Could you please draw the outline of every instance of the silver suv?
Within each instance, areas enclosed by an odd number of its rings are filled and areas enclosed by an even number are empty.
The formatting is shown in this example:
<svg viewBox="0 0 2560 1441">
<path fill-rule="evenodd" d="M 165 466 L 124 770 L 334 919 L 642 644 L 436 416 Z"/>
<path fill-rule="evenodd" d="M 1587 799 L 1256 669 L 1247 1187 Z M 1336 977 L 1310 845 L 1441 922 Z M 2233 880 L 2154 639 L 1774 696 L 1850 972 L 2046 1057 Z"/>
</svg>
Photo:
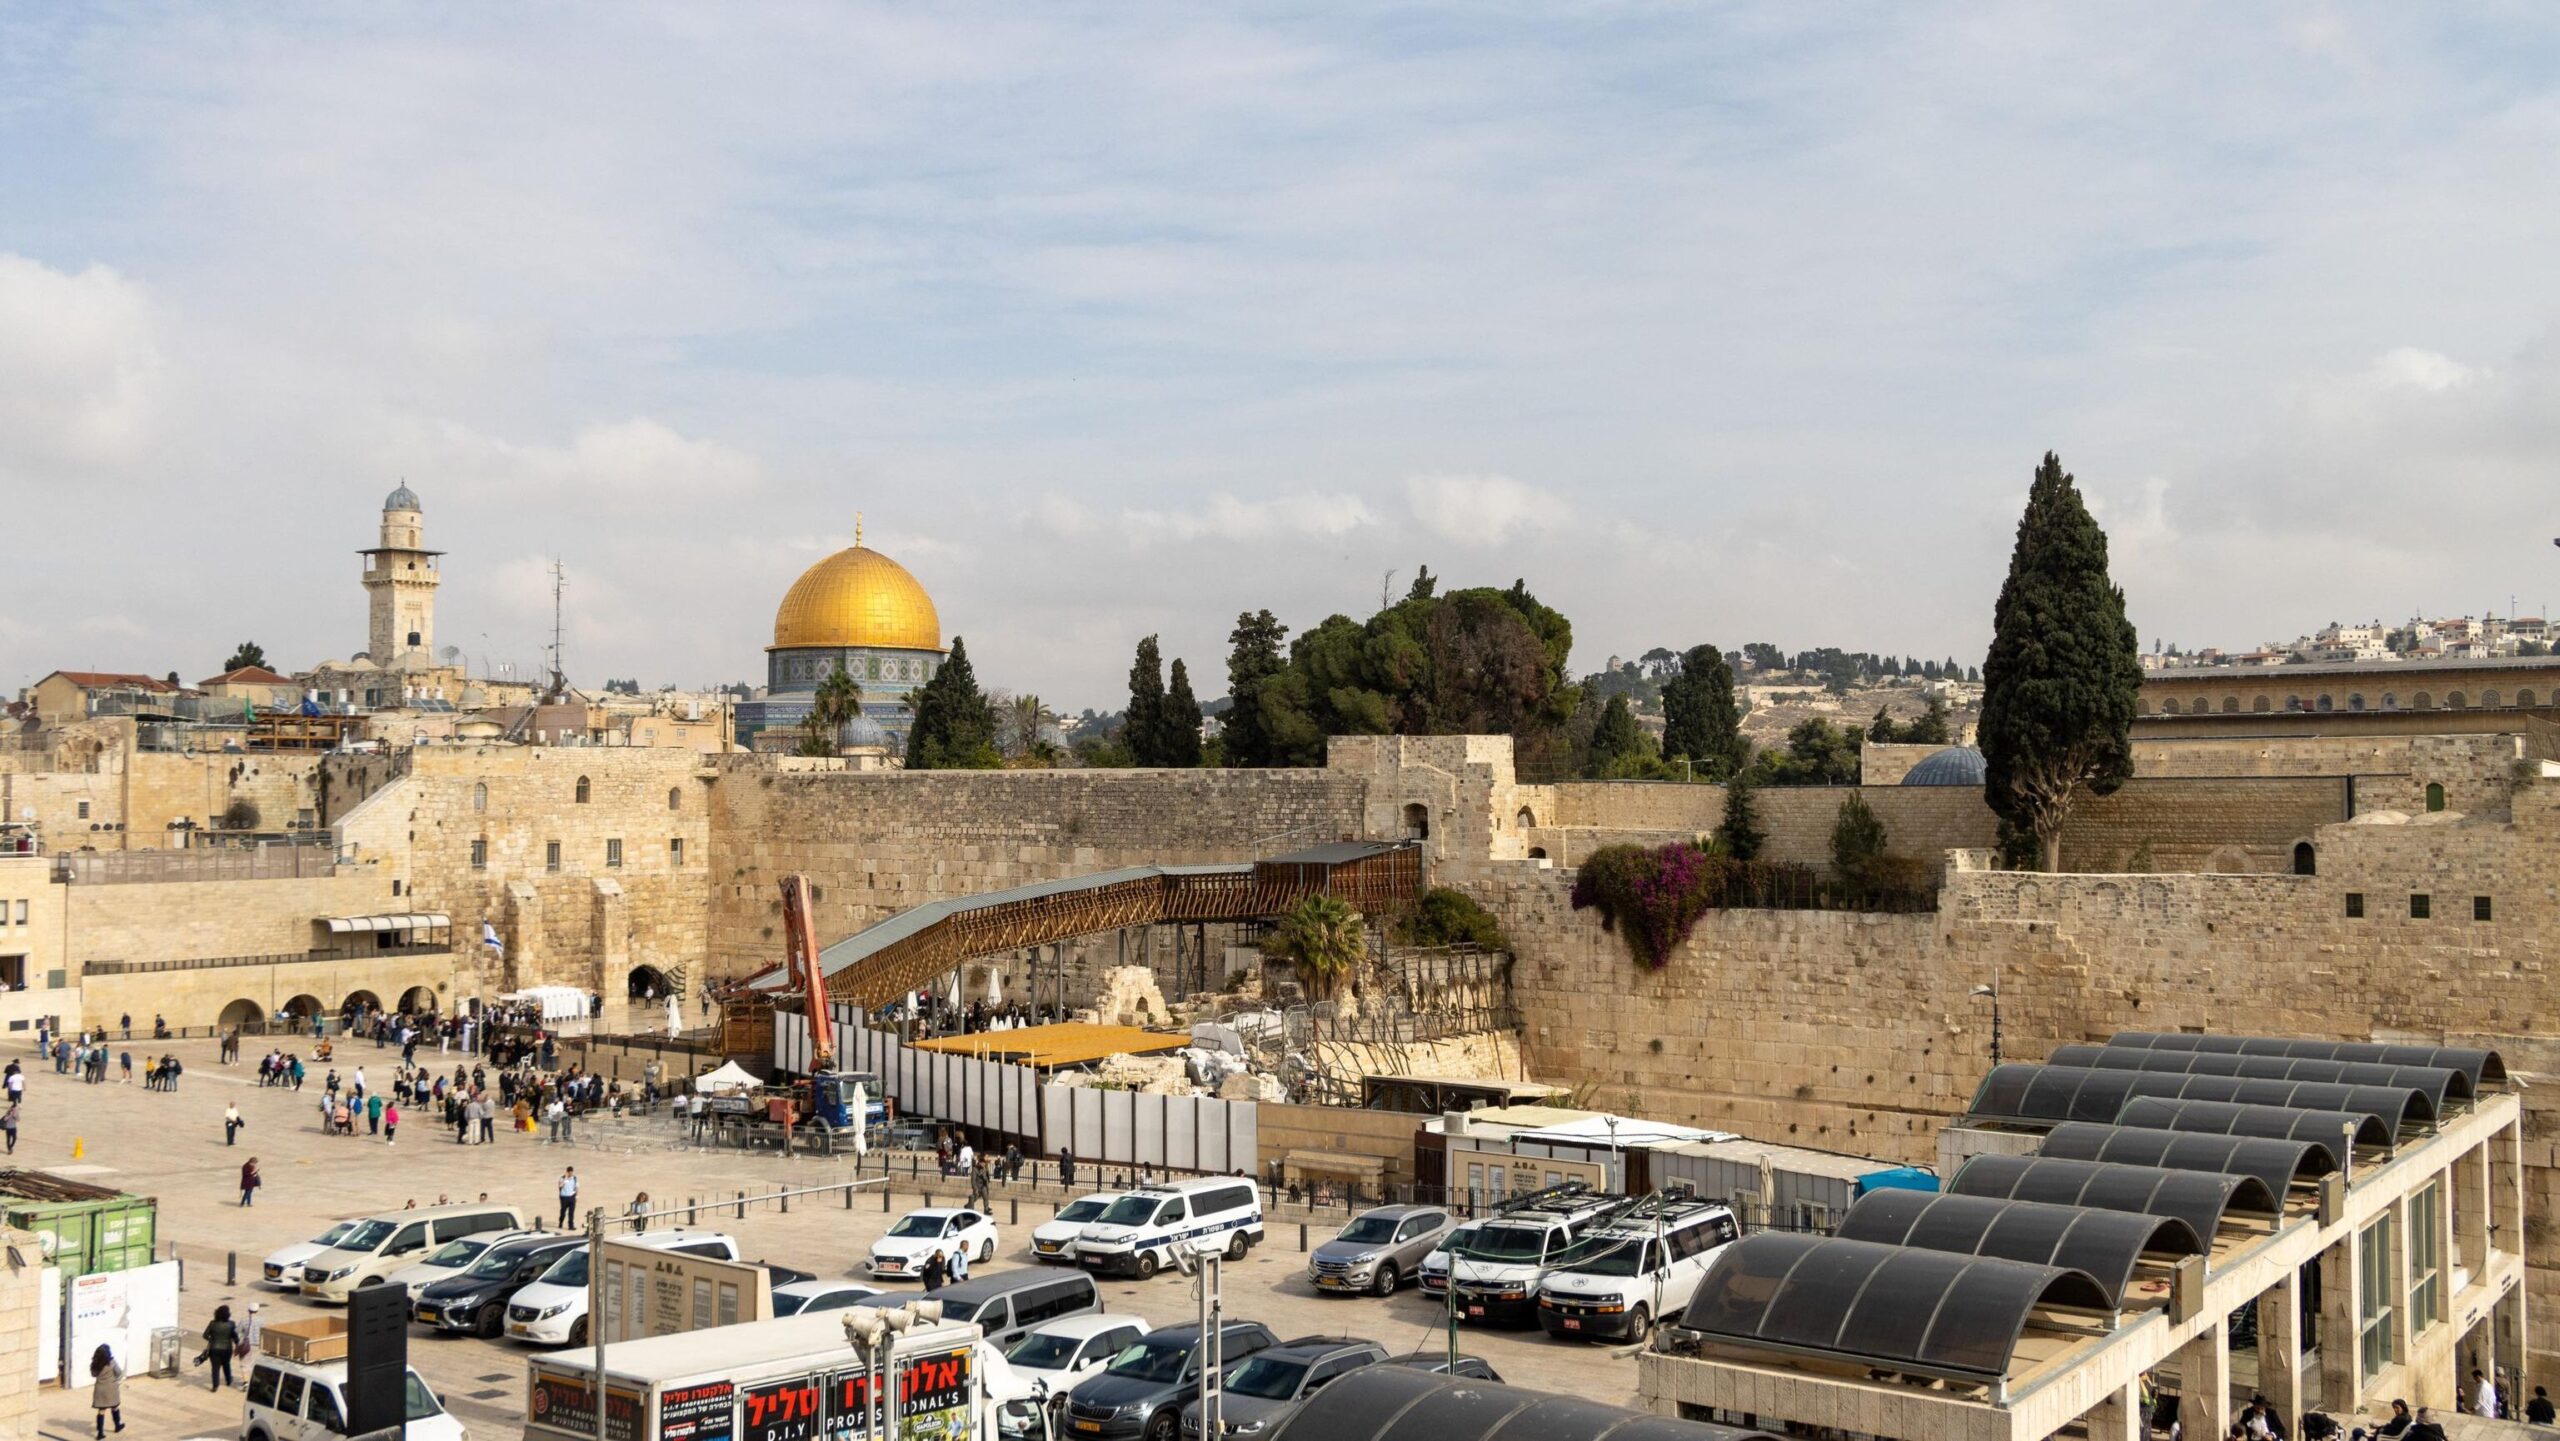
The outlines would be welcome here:
<svg viewBox="0 0 2560 1441">
<path fill-rule="evenodd" d="M 1381 1297 L 1391 1295 L 1405 1278 L 1415 1275 L 1421 1264 L 1455 1225 L 1455 1217 L 1444 1208 L 1425 1205 L 1390 1205 L 1372 1209 L 1357 1216 L 1334 1237 L 1314 1248 L 1307 1275 L 1319 1292 L 1348 1293 L 1365 1291 Z"/>
</svg>

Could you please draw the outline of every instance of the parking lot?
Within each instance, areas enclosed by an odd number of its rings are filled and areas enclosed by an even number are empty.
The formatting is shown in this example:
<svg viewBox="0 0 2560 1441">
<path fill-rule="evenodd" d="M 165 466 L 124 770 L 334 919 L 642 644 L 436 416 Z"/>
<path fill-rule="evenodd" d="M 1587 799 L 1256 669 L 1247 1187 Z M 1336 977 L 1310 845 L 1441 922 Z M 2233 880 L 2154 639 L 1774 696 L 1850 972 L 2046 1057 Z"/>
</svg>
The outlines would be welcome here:
<svg viewBox="0 0 2560 1441">
<path fill-rule="evenodd" d="M 581 1123 L 571 1146 L 503 1133 L 494 1145 L 465 1147 L 413 1114 L 394 1147 L 373 1136 L 331 1137 L 318 1130 L 316 1075 L 301 1095 L 256 1087 L 248 1065 L 219 1067 L 209 1042 L 175 1047 L 187 1068 L 178 1093 L 145 1092 L 140 1083 L 90 1086 L 35 1065 L 31 1049 L 15 1053 L 31 1075 L 16 1163 L 159 1198 L 161 1235 L 187 1265 L 183 1321 L 192 1337 L 219 1304 L 264 1303 L 270 1321 L 325 1309 L 251 1283 L 263 1255 L 315 1235 L 336 1218 L 482 1194 L 549 1221 L 562 1168 L 574 1165 L 582 1181 L 581 1209 L 600 1204 L 615 1212 L 643 1189 L 658 1206 L 849 1180 L 851 1161 L 691 1149 L 666 1120 Z M 1316 1333 L 1370 1338 L 1396 1354 L 1446 1345 L 1439 1303 L 1409 1289 L 1390 1299 L 1320 1297 L 1305 1280 L 1297 1221 L 1274 1218 L 1267 1243 L 1226 1273 L 1227 1314 L 1263 1322 L 1282 1338 Z M 936 1185 L 898 1177 L 886 1213 L 876 1188 L 858 1194 L 849 1210 L 839 1195 L 752 1204 L 742 1219 L 731 1204 L 694 1222 L 736 1236 L 744 1255 L 830 1276 L 855 1276 L 871 1242 L 929 1186 L 944 1205 L 960 1199 L 957 1184 Z M 525 1347 L 412 1331 L 411 1360 L 478 1439 L 521 1435 Z M 1635 1365 L 1601 1347 L 1550 1341 L 1537 1331 L 1463 1330 L 1462 1345 L 1520 1384 L 1624 1404 L 1632 1399 Z M 126 1386 L 127 1421 L 146 1437 L 237 1435 L 240 1393 L 212 1397 L 198 1369 L 186 1384 L 137 1376 Z M 1167 1274 L 1146 1282 L 1104 1280 L 1105 1305 L 1161 1325 L 1196 1319 L 1197 1303 L 1185 1278 Z M 1029 1233 L 1059 1198 L 1051 1192 L 994 1207 L 1004 1229 L 997 1259 L 974 1276 L 1024 1265 Z M 87 1436 L 90 1419 L 86 1388 L 48 1393 L 41 1411 L 51 1436 Z M 393 1070 L 397 1053 L 364 1045 L 340 1050 L 340 1071 L 361 1063 L 378 1082 Z M 252 1209 L 236 1205 L 239 1163 L 257 1155 L 267 1180 Z M 236 1148 L 223 1145 L 223 1107 L 236 1101 L 248 1123 Z M 226 1261 L 236 1253 L 241 1282 L 224 1284 Z M 1332 1228 L 1309 1227 L 1310 1245 Z"/>
</svg>

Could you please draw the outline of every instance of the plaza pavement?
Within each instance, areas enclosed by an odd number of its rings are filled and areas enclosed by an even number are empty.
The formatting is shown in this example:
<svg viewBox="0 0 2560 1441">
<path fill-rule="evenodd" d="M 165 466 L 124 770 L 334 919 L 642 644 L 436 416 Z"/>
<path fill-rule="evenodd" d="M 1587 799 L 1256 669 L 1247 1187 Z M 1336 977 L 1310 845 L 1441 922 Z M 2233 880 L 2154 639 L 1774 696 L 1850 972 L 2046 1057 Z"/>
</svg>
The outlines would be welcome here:
<svg viewBox="0 0 2560 1441">
<path fill-rule="evenodd" d="M 270 1321 L 331 1311 L 250 1283 L 266 1253 L 315 1235 L 334 1218 L 488 1195 L 547 1223 L 556 1215 L 556 1180 L 572 1164 L 583 1180 L 581 1205 L 619 1210 L 644 1188 L 657 1204 L 837 1183 L 854 1177 L 852 1160 L 691 1148 L 667 1119 L 580 1122 L 573 1145 L 503 1132 L 492 1146 L 456 1146 L 451 1129 L 407 1117 L 396 1147 L 375 1136 L 327 1137 L 317 1126 L 319 1067 L 299 1094 L 255 1086 L 253 1048 L 239 1066 L 217 1066 L 211 1041 L 168 1045 L 187 1067 L 178 1092 L 158 1094 L 135 1083 L 89 1086 L 37 1064 L 30 1044 L 10 1052 L 30 1074 L 18 1153 L 6 1162 L 158 1198 L 161 1243 L 186 1263 L 181 1319 L 191 1344 L 218 1304 L 264 1303 Z M 1272 1217 L 1266 1243 L 1226 1273 L 1227 1314 L 1264 1322 L 1283 1338 L 1320 1332 L 1373 1339 L 1395 1353 L 1445 1345 L 1438 1306 L 1410 1289 L 1387 1301 L 1316 1296 L 1304 1280 L 1296 1219 Z M 829 1276 L 850 1275 L 889 1221 L 931 1193 L 943 1205 L 961 1200 L 957 1183 L 896 1175 L 886 1214 L 876 1184 L 847 1208 L 838 1196 L 799 1197 L 787 1213 L 770 1201 L 703 1216 L 693 1223 L 735 1235 L 745 1255 Z M 411 1361 L 479 1441 L 522 1435 L 526 1347 L 411 1331 Z M 1461 1344 L 1519 1384 L 1621 1404 L 1632 1401 L 1636 1365 L 1599 1347 L 1549 1341 L 1539 1333 L 1466 1329 Z M 199 1369 L 180 1382 L 135 1375 L 125 1387 L 128 1434 L 149 1440 L 240 1434 L 240 1392 L 211 1395 Z M 1197 1302 L 1179 1275 L 1103 1282 L 1106 1306 L 1166 1325 L 1195 1319 Z M 1000 1223 L 1019 1205 L 1019 1224 L 1005 1224 L 997 1260 L 973 1275 L 1022 1266 L 1030 1227 L 1049 1218 L 1058 1191 L 995 1200 Z M 65 1441 L 91 1434 L 87 1387 L 42 1393 L 42 1434 Z M 397 1051 L 356 1042 L 337 1051 L 341 1075 L 361 1064 L 377 1083 L 396 1070 Z M 267 1180 L 252 1209 L 236 1205 L 239 1164 L 255 1154 Z M 222 1110 L 236 1100 L 248 1124 L 235 1148 L 223 1145 Z M 1310 1227 L 1310 1243 L 1326 1238 L 1340 1217 Z M 241 1283 L 225 1285 L 226 1263 L 236 1253 Z"/>
</svg>

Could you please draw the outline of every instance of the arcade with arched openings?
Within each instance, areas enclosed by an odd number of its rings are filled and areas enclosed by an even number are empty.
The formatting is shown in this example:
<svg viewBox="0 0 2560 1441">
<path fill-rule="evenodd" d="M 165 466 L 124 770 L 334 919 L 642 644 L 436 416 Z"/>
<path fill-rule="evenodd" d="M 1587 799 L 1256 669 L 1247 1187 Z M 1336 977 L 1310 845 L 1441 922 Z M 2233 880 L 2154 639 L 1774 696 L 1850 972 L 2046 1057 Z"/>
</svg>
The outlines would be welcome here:
<svg viewBox="0 0 2560 1441">
<path fill-rule="evenodd" d="M 434 988 L 425 985 L 411 986 L 401 994 L 397 1008 L 399 1013 L 413 1015 L 425 1014 L 438 1010 Z"/>
<path fill-rule="evenodd" d="M 316 996 L 306 993 L 297 995 L 286 1001 L 279 1009 L 282 1014 L 296 1019 L 305 1021 L 324 1014 L 324 1003 Z"/>
<path fill-rule="evenodd" d="M 218 1025 L 225 1030 L 239 1029 L 244 1031 L 267 1018 L 264 1008 L 259 1002 L 247 998 L 236 999 L 224 1007 L 218 1018 Z"/>
<path fill-rule="evenodd" d="M 672 993 L 674 984 L 665 973 L 655 966 L 641 964 L 633 967 L 627 975 L 627 997 L 636 1002 L 655 1002 Z"/>
</svg>

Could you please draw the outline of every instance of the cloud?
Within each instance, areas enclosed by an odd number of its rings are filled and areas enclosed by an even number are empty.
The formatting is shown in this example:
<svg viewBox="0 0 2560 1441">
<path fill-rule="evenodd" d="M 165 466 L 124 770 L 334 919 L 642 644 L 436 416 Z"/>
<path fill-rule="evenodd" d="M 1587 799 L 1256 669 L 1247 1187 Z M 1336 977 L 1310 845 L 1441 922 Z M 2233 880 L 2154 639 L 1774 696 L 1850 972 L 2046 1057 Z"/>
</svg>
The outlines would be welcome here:
<svg viewBox="0 0 2560 1441">
<path fill-rule="evenodd" d="M 755 457 L 719 443 L 689 438 L 659 420 L 637 417 L 582 427 L 562 445 L 529 445 L 482 434 L 456 422 L 419 420 L 404 423 L 392 443 L 409 454 L 420 478 L 432 476 L 460 486 L 469 494 L 522 501 L 532 493 L 571 493 L 592 499 L 660 497 L 687 493 L 731 498 L 754 489 L 760 475 Z"/>
<path fill-rule="evenodd" d="M 1337 538 L 1377 522 L 1366 502 L 1354 495 L 1309 493 L 1260 501 L 1242 501 L 1231 495 L 1219 494 L 1197 509 L 1131 509 L 1121 512 L 1122 527 L 1134 543 L 1201 540 L 1244 541 L 1278 538 Z"/>
<path fill-rule="evenodd" d="M 75 273 L 54 269 L 22 255 L 0 253 L 0 475 L 13 469 L 90 471 L 129 462 L 140 453 L 155 418 L 154 403 L 164 362 L 156 342 L 150 302 L 142 287 L 107 266 L 91 265 Z"/>
<path fill-rule="evenodd" d="M 2385 387 L 2408 387 L 2430 392 L 2438 392 L 2473 383 L 2483 377 L 2484 372 L 2435 351 L 2412 347 L 2399 347 L 2379 356 L 2365 375 L 2375 385 Z"/>
<path fill-rule="evenodd" d="M 1414 517 L 1429 535 L 1464 546 L 1498 547 L 1519 533 L 1543 532 L 1565 524 L 1570 511 L 1561 499 L 1508 476 L 1497 474 L 1437 474 L 1412 477 L 1407 483 L 1407 499 Z"/>
</svg>

